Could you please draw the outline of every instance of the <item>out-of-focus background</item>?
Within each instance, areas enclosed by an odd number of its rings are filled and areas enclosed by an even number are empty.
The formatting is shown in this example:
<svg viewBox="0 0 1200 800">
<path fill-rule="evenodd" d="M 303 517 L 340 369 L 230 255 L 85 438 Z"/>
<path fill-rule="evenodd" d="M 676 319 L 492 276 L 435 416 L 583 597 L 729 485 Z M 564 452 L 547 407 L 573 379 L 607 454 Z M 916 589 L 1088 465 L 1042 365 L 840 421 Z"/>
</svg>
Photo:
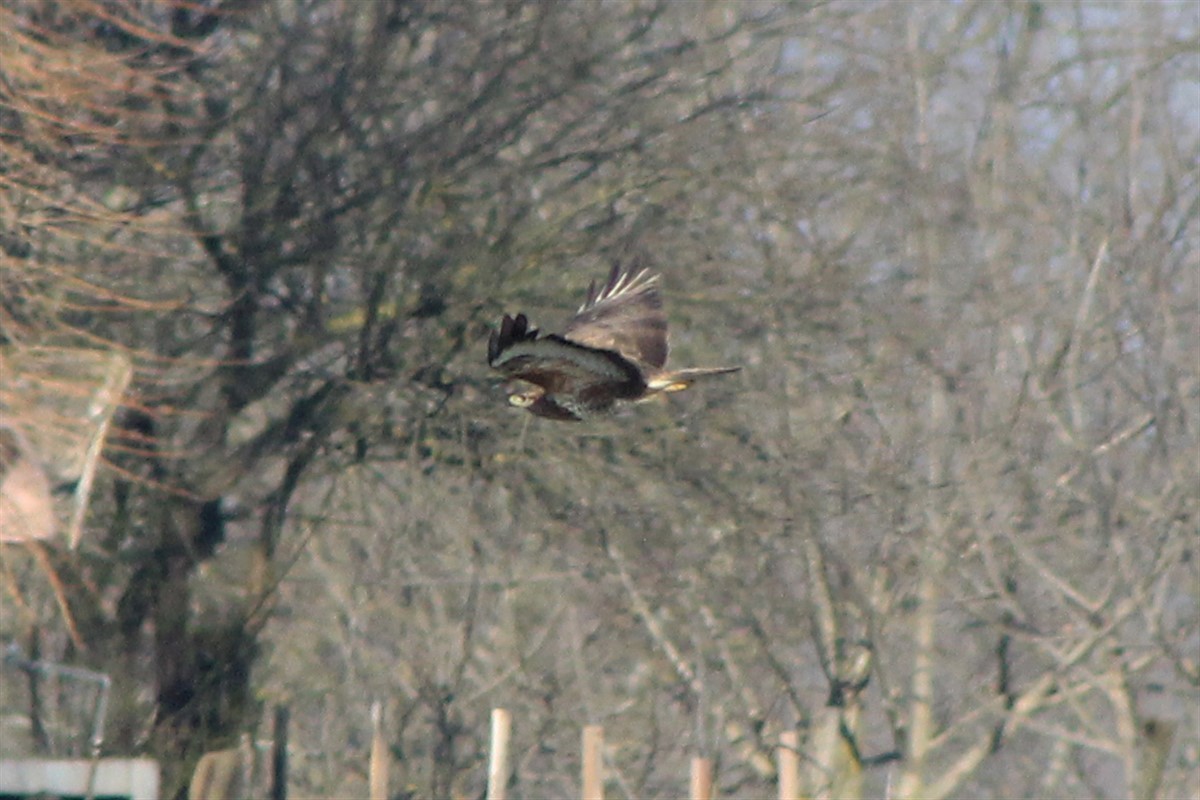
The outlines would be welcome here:
<svg viewBox="0 0 1200 800">
<path fill-rule="evenodd" d="M 0 489 L 5 489 L 0 636 L 25 656 L 111 676 L 104 752 L 151 755 L 163 765 L 163 797 L 182 796 L 200 753 L 270 737 L 275 708 L 290 712 L 288 785 L 295 796 L 365 797 L 372 704 L 379 704 L 396 798 L 480 797 L 491 707 L 512 711 L 512 796 L 577 797 L 581 727 L 602 723 L 608 797 L 681 797 L 692 757 L 711 758 L 719 797 L 773 796 L 780 734 L 798 730 L 803 793 L 811 797 L 1186 797 L 1200 792 L 1200 571 L 1197 550 L 1200 383 L 1200 7 L 1193 3 L 992 2 L 570 2 L 246 0 L 14 0 L 0 10 Z M 487 334 L 506 311 L 554 331 L 616 261 L 660 272 L 677 366 L 743 366 L 742 372 L 590 424 L 555 424 L 512 408 L 484 360 Z M 19 668 L 0 673 L 0 740 L 8 754 L 49 753 L 91 718 Z"/>
</svg>

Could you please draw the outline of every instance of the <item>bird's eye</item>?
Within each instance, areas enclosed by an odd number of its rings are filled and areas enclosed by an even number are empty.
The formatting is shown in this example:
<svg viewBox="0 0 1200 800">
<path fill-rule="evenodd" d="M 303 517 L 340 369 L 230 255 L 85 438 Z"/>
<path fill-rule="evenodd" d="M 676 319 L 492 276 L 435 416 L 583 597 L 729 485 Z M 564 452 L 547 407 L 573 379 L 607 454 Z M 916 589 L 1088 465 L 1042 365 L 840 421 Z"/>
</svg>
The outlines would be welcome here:
<svg viewBox="0 0 1200 800">
<path fill-rule="evenodd" d="M 507 401 L 512 405 L 523 408 L 530 406 L 533 403 L 534 399 L 528 395 L 523 393 L 517 393 L 509 396 Z"/>
</svg>

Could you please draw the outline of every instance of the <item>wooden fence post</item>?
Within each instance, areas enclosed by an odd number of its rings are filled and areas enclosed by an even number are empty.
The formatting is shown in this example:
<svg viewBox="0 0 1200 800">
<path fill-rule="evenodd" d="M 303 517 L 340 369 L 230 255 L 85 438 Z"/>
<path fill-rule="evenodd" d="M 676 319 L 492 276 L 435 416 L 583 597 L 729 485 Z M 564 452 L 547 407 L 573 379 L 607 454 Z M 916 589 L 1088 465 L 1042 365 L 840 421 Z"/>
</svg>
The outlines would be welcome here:
<svg viewBox="0 0 1200 800">
<path fill-rule="evenodd" d="M 486 800 L 506 800 L 506 791 L 509 774 L 508 764 L 511 727 L 511 713 L 504 708 L 493 708 L 491 714 L 491 735 Z"/>
<path fill-rule="evenodd" d="M 369 794 L 370 800 L 387 800 L 389 770 L 388 753 L 382 730 L 382 704 L 377 701 L 372 705 L 371 712 L 373 734 L 369 765 Z"/>
<path fill-rule="evenodd" d="M 799 736 L 796 730 L 788 730 L 781 733 L 777 751 L 778 773 L 778 794 L 779 800 L 799 800 L 800 796 L 799 775 Z"/>
<path fill-rule="evenodd" d="M 603 785 L 602 753 L 603 747 L 603 727 L 598 725 L 588 725 L 583 728 L 582 743 L 582 800 L 604 800 Z"/>
<path fill-rule="evenodd" d="M 691 800 L 712 800 L 712 760 L 704 757 L 694 757 L 691 762 L 690 793 Z"/>
</svg>

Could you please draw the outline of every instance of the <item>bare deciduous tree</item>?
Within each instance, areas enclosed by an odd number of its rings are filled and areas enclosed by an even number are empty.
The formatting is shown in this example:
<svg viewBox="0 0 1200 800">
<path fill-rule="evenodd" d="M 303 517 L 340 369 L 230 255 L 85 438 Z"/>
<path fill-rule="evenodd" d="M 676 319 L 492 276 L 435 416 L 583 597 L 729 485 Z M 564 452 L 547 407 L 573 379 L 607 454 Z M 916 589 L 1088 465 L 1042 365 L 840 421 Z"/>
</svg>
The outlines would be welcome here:
<svg viewBox="0 0 1200 800">
<path fill-rule="evenodd" d="M 293 786 L 315 794 L 362 794 L 372 703 L 383 702 L 404 790 L 437 797 L 480 793 L 489 708 L 513 710 L 513 795 L 574 795 L 580 725 L 602 722 L 612 790 L 630 797 L 680 793 L 692 755 L 712 757 L 720 795 L 770 795 L 780 734 L 798 728 L 803 791 L 810 796 L 1186 796 L 1200 785 L 1194 701 L 1200 677 L 1200 597 L 1195 555 L 1199 376 L 1192 345 L 1200 333 L 1194 72 L 1200 19 L 1183 5 L 1142 9 L 1042 3 L 874 4 L 489 3 L 437 2 L 89 6 L 64 16 L 33 2 L 3 12 L 25 47 L 70 61 L 86 49 L 116 66 L 91 103 L 58 106 L 49 87 L 81 80 L 68 68 L 6 75 L 4 156 L 20 167 L 6 185 L 15 234 L 6 240 L 5 342 L 90 337 L 130 352 L 137 370 L 79 555 L 52 549 L 92 664 L 120 675 L 115 746 L 151 748 L 171 766 L 174 792 L 201 750 L 232 746 L 268 700 L 292 705 Z M 487 331 L 502 312 L 525 309 L 549 329 L 612 261 L 638 258 L 660 271 L 679 360 L 746 365 L 736 380 L 575 428 L 510 413 L 482 360 Z M 37 602 L 4 633 L 57 630 L 52 600 L 41 598 L 6 551 L 6 574 Z M 46 635 L 46 648 L 72 657 L 65 635 Z"/>
</svg>

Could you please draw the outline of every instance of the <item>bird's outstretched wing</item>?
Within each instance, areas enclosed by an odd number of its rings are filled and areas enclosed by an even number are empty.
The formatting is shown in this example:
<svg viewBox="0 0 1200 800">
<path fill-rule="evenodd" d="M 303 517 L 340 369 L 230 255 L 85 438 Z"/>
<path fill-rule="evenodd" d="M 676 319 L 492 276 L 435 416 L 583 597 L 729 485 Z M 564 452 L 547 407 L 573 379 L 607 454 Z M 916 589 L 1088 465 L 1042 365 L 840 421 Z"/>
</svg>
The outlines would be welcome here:
<svg viewBox="0 0 1200 800">
<path fill-rule="evenodd" d="M 646 270 L 623 271 L 615 264 L 607 281 L 598 287 L 594 282 L 589 289 L 587 299 L 561 334 L 567 340 L 593 348 L 614 351 L 645 368 L 658 369 L 664 366 L 668 355 L 667 322 L 657 284 L 657 276 Z"/>
<path fill-rule="evenodd" d="M 513 316 L 505 315 L 499 329 L 493 332 L 489 340 L 488 364 L 511 378 L 521 379 L 542 387 L 547 394 L 575 394 L 610 385 L 627 392 L 634 387 L 645 387 L 643 375 L 637 367 L 617 353 L 552 334 L 540 335 L 538 329 L 530 327 L 524 313 Z"/>
</svg>

